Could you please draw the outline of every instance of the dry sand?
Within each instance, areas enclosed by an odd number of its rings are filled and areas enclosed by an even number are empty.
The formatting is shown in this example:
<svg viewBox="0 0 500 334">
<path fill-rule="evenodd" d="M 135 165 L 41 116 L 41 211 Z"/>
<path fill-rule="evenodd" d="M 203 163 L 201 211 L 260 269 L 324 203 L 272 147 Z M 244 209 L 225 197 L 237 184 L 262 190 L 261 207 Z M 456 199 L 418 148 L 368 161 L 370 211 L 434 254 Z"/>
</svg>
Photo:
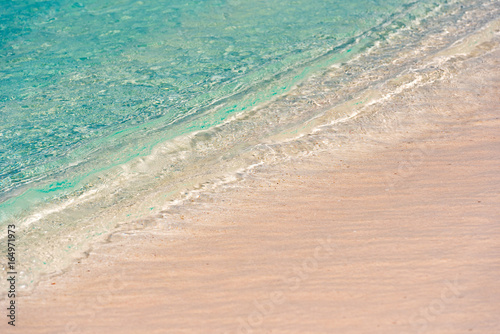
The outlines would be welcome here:
<svg viewBox="0 0 500 334">
<path fill-rule="evenodd" d="M 436 83 L 414 95 L 412 108 L 422 110 L 425 121 L 419 124 L 405 124 L 398 139 L 364 129 L 338 151 L 322 153 L 257 170 L 240 184 L 193 204 L 183 213 L 170 218 L 179 222 L 169 229 L 153 228 L 130 234 L 115 235 L 111 242 L 98 248 L 63 275 L 40 284 L 33 295 L 19 300 L 18 333 L 399 333 L 500 333 L 500 125 L 500 54 L 497 50 L 451 81 Z"/>
</svg>

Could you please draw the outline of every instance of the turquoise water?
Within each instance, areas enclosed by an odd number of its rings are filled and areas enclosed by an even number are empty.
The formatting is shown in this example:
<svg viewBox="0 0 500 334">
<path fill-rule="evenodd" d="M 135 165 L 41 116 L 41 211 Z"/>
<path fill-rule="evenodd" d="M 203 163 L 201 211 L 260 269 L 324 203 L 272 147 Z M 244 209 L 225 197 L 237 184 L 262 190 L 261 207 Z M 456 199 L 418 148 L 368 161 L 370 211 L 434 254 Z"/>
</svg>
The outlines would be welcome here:
<svg viewBox="0 0 500 334">
<path fill-rule="evenodd" d="M 116 136 L 129 129 L 133 132 L 161 130 L 167 132 L 169 124 L 186 121 L 189 116 L 198 115 L 213 103 L 256 85 L 308 60 L 324 54 L 337 45 L 382 22 L 409 1 L 358 1 L 352 2 L 330 1 L 170 1 L 16 1 L 2 3 L 2 51 L 1 124 L 0 189 L 3 197 L 26 184 L 50 177 L 111 150 L 112 154 L 101 166 L 126 160 L 131 156 L 142 153 L 149 140 L 140 137 L 140 144 L 122 151 L 122 142 L 117 143 Z M 226 112 L 220 120 L 239 109 L 234 108 Z M 188 129 L 194 130 L 214 123 Z M 170 137 L 168 133 L 159 136 Z"/>
<path fill-rule="evenodd" d="M 376 49 L 377 54 L 358 71 L 346 68 L 341 76 L 331 82 L 329 94 L 339 92 L 366 72 L 378 68 L 376 62 L 393 57 L 398 49 L 415 46 L 428 35 L 442 31 L 444 26 L 485 5 L 496 7 L 497 1 L 398 0 L 314 1 L 229 1 L 217 0 L 195 1 L 131 1 L 127 0 L 61 1 L 27 1 L 0 1 L 0 89 L 0 225 L 16 222 L 27 229 L 26 239 L 32 242 L 27 254 L 48 250 L 32 261 L 46 264 L 43 255 L 55 262 L 70 249 L 86 250 L 83 241 L 111 230 L 116 223 L 144 217 L 149 211 L 157 213 L 162 202 L 209 180 L 214 175 L 241 168 L 254 161 L 236 158 L 268 137 L 295 127 L 316 116 L 322 110 L 294 108 L 302 97 L 290 98 L 290 92 L 314 75 L 334 65 L 341 66 Z M 59 242 L 64 239 L 64 252 L 59 252 L 40 235 L 48 232 Z M 408 39 L 392 47 L 391 35 L 403 34 Z M 139 198 L 148 198 L 140 211 L 131 205 Z M 43 270 L 36 263 L 28 271 Z M 350 97 L 351 92 L 341 95 L 341 99 Z"/>
</svg>

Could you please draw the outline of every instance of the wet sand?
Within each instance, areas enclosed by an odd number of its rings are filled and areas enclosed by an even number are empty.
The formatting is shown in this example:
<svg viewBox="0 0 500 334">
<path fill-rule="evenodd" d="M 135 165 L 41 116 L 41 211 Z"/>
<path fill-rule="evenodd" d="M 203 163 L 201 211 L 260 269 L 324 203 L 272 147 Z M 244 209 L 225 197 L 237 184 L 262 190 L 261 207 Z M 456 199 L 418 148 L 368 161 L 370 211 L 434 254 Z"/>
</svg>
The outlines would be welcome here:
<svg viewBox="0 0 500 334">
<path fill-rule="evenodd" d="M 404 104 L 422 113 L 422 123 L 400 122 L 398 138 L 376 131 L 376 116 L 372 128 L 354 129 L 352 137 L 339 150 L 314 154 L 277 165 L 257 169 L 243 181 L 233 187 L 194 202 L 186 210 L 166 217 L 165 224 L 134 233 L 114 235 L 109 243 L 97 248 L 65 274 L 41 283 L 31 296 L 19 299 L 18 331 L 26 333 L 500 333 L 500 327 L 500 172 L 500 54 L 497 50 L 451 81 L 434 83 Z"/>
</svg>

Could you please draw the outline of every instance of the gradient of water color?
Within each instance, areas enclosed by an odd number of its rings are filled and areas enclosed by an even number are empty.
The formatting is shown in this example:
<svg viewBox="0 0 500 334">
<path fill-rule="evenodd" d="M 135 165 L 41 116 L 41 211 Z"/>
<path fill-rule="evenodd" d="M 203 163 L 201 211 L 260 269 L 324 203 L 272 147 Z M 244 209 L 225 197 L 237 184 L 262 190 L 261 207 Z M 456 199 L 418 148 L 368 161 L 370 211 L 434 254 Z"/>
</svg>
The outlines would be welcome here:
<svg viewBox="0 0 500 334">
<path fill-rule="evenodd" d="M 441 33 L 450 24 L 482 8 L 492 17 L 498 15 L 487 8 L 498 8 L 498 1 L 397 0 L 245 1 L 240 0 L 168 1 L 91 0 L 87 1 L 27 1 L 0 2 L 0 118 L 0 226 L 15 221 L 28 230 L 29 253 L 35 263 L 27 271 L 41 270 L 44 256 L 55 262 L 75 248 L 84 251 L 83 241 L 109 231 L 117 221 L 142 217 L 157 206 L 144 206 L 142 212 L 123 210 L 125 203 L 133 203 L 137 196 L 167 199 L 197 183 L 210 181 L 211 169 L 222 174 L 256 161 L 227 162 L 272 136 L 291 129 L 316 116 L 322 110 L 295 108 L 304 96 L 291 99 L 289 93 L 314 75 L 334 65 L 343 73 L 330 81 L 328 94 L 340 94 L 339 101 L 350 97 L 346 87 L 366 87 L 372 84 L 369 80 L 360 85 L 362 73 L 376 70 L 405 47 L 410 49 L 431 34 Z M 56 252 L 57 244 L 49 245 L 42 235 L 47 232 L 66 242 L 63 251 Z M 369 60 L 357 72 L 345 64 L 365 55 Z M 117 218 L 99 222 L 100 230 L 94 223 L 104 216 Z M 305 91 L 313 97 L 319 84 Z M 399 34 L 407 40 L 390 40 Z M 48 250 L 46 255 L 36 256 L 42 249 Z M 391 71 L 385 69 L 380 80 Z M 465 30 L 449 41 L 466 34 Z"/>
</svg>

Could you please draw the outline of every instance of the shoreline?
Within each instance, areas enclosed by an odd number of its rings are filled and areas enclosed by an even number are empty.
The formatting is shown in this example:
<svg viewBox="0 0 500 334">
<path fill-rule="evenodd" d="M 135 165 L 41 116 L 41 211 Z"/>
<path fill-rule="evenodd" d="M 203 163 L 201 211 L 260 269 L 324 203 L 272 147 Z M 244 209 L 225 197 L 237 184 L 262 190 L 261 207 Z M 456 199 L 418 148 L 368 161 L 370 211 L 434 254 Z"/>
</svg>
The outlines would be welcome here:
<svg viewBox="0 0 500 334">
<path fill-rule="evenodd" d="M 12 219 L 21 226 L 23 237 L 20 241 L 23 257 L 19 265 L 24 269 L 19 277 L 19 284 L 23 294 L 28 294 L 44 276 L 65 272 L 77 259 L 118 231 L 142 229 L 171 212 L 183 211 L 185 204 L 205 193 L 210 193 L 245 178 L 253 166 L 272 165 L 288 159 L 330 149 L 345 154 L 336 144 L 352 141 L 360 143 L 354 151 L 365 150 L 366 139 L 356 133 L 381 121 L 379 132 L 390 132 L 393 138 L 383 137 L 390 144 L 409 134 L 400 133 L 401 113 L 394 102 L 400 98 L 404 99 L 421 86 L 437 80 L 445 80 L 460 72 L 466 59 L 483 54 L 498 44 L 497 33 L 500 21 L 492 19 L 494 12 L 487 14 L 487 7 L 456 22 L 451 34 L 442 30 L 438 20 L 434 22 L 437 33 L 422 39 L 420 34 L 412 35 L 413 27 L 397 32 L 387 40 L 387 44 L 375 45 L 346 63 L 339 64 L 317 75 L 312 75 L 283 96 L 236 115 L 222 124 L 156 145 L 152 153 L 106 171 L 86 184 L 82 193 L 77 192 L 38 209 L 33 205 L 33 214 Z M 387 103 L 393 107 L 382 110 L 385 116 L 373 120 L 369 117 Z M 407 109 L 411 123 L 425 117 Z M 401 50 L 391 57 L 386 48 Z M 402 47 L 402 41 L 411 44 L 409 48 Z M 49 189 L 44 194 L 58 196 Z M 27 204 L 31 201 L 18 201 Z"/>
<path fill-rule="evenodd" d="M 19 299 L 19 324 L 25 333 L 139 333 L 143 332 L 278 333 L 370 332 L 375 333 L 494 333 L 500 330 L 500 322 L 493 316 L 499 312 L 500 289 L 493 284 L 500 271 L 498 260 L 500 229 L 495 222 L 498 217 L 500 177 L 497 172 L 500 161 L 499 49 L 493 53 L 468 62 L 473 65 L 449 82 L 438 82 L 419 89 L 412 101 L 422 115 L 399 123 L 401 136 L 388 135 L 361 122 L 357 132 L 336 151 L 322 152 L 275 165 L 258 168 L 238 184 L 194 202 L 188 210 L 165 217 L 165 224 L 132 233 L 114 234 L 110 242 L 99 247 L 64 274 L 42 282 L 31 296 Z M 407 100 L 396 101 L 390 108 L 403 108 Z M 382 117 L 386 102 L 372 118 Z"/>
</svg>

